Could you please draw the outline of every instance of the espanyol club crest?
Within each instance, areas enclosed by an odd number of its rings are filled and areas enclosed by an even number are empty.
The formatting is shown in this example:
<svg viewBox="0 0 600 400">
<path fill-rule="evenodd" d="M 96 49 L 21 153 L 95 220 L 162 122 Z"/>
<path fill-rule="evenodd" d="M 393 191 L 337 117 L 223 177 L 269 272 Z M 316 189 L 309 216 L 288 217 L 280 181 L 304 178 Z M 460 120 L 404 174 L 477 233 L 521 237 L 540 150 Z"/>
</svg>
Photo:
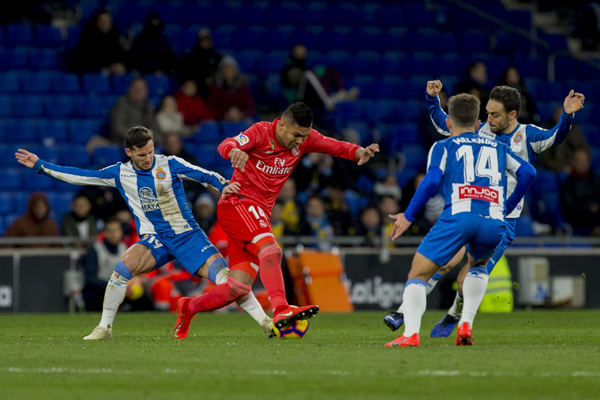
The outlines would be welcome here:
<svg viewBox="0 0 600 400">
<path fill-rule="evenodd" d="M 292 149 L 292 152 L 293 156 L 298 156 L 300 154 L 300 150 L 299 147 L 294 147 L 296 148 Z"/>
<path fill-rule="evenodd" d="M 523 138 L 522 134 L 519 131 L 514 137 L 514 141 L 515 143 L 519 143 Z"/>
<path fill-rule="evenodd" d="M 156 178 L 160 180 L 164 180 L 166 178 L 166 174 L 162 168 L 158 168 L 156 172 Z"/>
</svg>

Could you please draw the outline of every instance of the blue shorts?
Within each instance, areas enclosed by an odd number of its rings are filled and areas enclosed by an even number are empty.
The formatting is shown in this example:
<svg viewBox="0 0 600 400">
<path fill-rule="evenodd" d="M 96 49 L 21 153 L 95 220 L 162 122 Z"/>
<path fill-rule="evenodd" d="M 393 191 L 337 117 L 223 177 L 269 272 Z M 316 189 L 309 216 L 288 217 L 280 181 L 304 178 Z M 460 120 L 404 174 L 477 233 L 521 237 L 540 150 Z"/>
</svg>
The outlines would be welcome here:
<svg viewBox="0 0 600 400">
<path fill-rule="evenodd" d="M 205 263 L 207 259 L 218 252 L 218 251 L 210 242 L 205 234 L 202 230 L 194 230 L 172 237 L 167 237 L 156 234 L 145 234 L 138 243 L 143 245 L 150 249 L 156 262 L 153 270 L 157 269 L 171 260 L 176 259 L 180 262 L 187 271 L 193 274 Z"/>
<path fill-rule="evenodd" d="M 505 223 L 506 227 L 505 232 L 500 243 L 491 259 L 487 262 L 488 273 L 491 273 L 494 268 L 496 264 L 502 257 L 508 246 L 511 244 L 515 237 L 515 231 L 517 220 L 517 218 L 506 218 Z"/>
<path fill-rule="evenodd" d="M 442 215 L 421 243 L 417 250 L 420 254 L 433 261 L 440 266 L 447 264 L 464 245 L 475 261 L 485 260 L 493 255 L 504 236 L 505 228 L 505 222 L 494 219 L 483 217 L 478 214 L 465 212 L 454 215 L 446 216 Z"/>
</svg>

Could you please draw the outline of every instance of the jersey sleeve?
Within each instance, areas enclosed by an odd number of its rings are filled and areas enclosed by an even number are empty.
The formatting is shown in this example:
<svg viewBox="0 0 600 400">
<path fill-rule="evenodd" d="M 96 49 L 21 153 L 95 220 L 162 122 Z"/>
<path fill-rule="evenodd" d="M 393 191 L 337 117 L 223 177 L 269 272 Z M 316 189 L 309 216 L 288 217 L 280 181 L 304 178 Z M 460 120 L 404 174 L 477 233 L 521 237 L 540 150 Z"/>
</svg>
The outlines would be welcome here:
<svg viewBox="0 0 600 400">
<path fill-rule="evenodd" d="M 356 151 L 362 147 L 357 145 L 327 137 L 315 130 L 313 130 L 310 134 L 305 150 L 306 153 L 315 152 L 329 155 L 334 157 L 338 157 L 353 161 L 359 161 L 356 157 Z"/>
<path fill-rule="evenodd" d="M 444 146 L 443 142 L 435 142 L 432 146 L 429 152 L 427 166 L 427 171 L 432 168 L 439 168 L 442 172 L 442 174 L 445 173 L 446 164 L 447 162 L 447 158 L 448 154 L 446 146 Z"/>
<path fill-rule="evenodd" d="M 441 107 L 440 102 L 438 96 L 433 97 L 426 93 L 426 97 L 430 118 L 437 131 L 442 135 L 446 136 L 450 136 L 450 133 L 446 123 L 448 116 Z"/>
<path fill-rule="evenodd" d="M 168 157 L 170 169 L 181 179 L 183 179 L 195 181 L 205 186 L 209 185 L 211 186 L 220 192 L 222 192 L 223 188 L 227 185 L 227 181 L 222 176 L 215 172 L 206 170 L 198 166 L 195 166 L 180 158 L 175 156 Z"/>
<path fill-rule="evenodd" d="M 574 118 L 574 114 L 568 114 L 563 110 L 559 121 L 556 126 L 550 129 L 543 129 L 534 125 L 526 125 L 526 133 L 528 144 L 535 153 L 540 153 L 555 145 L 561 144 L 566 138 L 570 130 Z"/>
<path fill-rule="evenodd" d="M 266 136 L 263 131 L 264 127 L 259 124 L 254 124 L 245 131 L 234 137 L 225 139 L 218 147 L 218 151 L 224 159 L 229 159 L 228 156 L 230 152 L 233 148 L 237 148 L 242 151 L 247 152 L 260 145 L 265 136 Z"/>
<path fill-rule="evenodd" d="M 119 176 L 121 163 L 110 166 L 100 170 L 86 170 L 78 168 L 61 166 L 40 160 L 35 163 L 33 168 L 42 174 L 65 182 L 77 185 L 91 185 L 116 187 L 116 180 Z"/>
</svg>

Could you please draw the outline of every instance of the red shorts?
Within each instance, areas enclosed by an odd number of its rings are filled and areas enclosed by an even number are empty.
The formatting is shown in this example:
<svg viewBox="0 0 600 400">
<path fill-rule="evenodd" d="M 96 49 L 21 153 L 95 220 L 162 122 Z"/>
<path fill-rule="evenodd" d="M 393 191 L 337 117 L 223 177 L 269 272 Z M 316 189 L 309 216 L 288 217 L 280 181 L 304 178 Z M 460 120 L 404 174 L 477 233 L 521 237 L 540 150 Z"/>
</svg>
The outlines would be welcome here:
<svg viewBox="0 0 600 400">
<path fill-rule="evenodd" d="M 228 246 L 229 264 L 231 270 L 241 269 L 248 273 L 255 279 L 259 266 L 259 261 L 257 255 L 261 248 L 268 244 L 276 242 L 268 217 L 259 205 L 254 201 L 247 199 L 232 198 L 225 201 L 219 201 L 217 208 L 217 217 L 220 225 L 227 234 L 229 241 Z"/>
</svg>

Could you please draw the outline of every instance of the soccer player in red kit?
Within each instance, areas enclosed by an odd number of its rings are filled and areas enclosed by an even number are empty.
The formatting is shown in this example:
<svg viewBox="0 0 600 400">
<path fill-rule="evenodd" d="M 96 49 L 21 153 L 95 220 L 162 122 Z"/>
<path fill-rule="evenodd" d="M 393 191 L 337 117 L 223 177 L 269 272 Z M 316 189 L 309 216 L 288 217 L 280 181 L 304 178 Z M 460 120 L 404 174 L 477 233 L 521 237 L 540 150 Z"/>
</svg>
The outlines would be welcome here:
<svg viewBox="0 0 600 400">
<path fill-rule="evenodd" d="M 175 336 L 187 335 L 189 324 L 194 314 L 219 308 L 248 293 L 259 271 L 274 311 L 273 323 L 279 330 L 297 320 L 307 319 L 317 314 L 319 306 L 290 307 L 286 300 L 281 267 L 282 251 L 273 234 L 269 221 L 272 208 L 283 185 L 305 153 L 315 152 L 356 161 L 361 165 L 367 162 L 380 149 L 376 143 L 365 148 L 324 136 L 312 128 L 313 116 L 310 108 L 303 103 L 298 102 L 289 107 L 279 118 L 272 122 L 259 122 L 234 138 L 228 138 L 219 145 L 218 150 L 223 158 L 231 160 L 234 171 L 231 182 L 237 182 L 242 186 L 236 196 L 229 196 L 220 200 L 217 209 L 218 221 L 229 237 L 229 254 L 230 274 L 227 282 L 216 286 L 207 294 L 198 297 L 180 299 Z"/>
</svg>

